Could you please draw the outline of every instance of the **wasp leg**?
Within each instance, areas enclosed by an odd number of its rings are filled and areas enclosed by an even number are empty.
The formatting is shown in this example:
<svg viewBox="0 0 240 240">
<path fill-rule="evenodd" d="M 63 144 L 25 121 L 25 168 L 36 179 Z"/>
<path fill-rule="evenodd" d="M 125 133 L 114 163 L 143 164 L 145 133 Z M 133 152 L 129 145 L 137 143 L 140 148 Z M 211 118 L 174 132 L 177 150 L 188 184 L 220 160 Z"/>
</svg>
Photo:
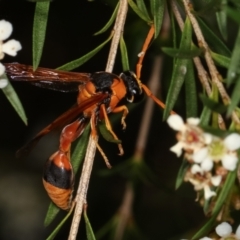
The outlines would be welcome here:
<svg viewBox="0 0 240 240">
<path fill-rule="evenodd" d="M 98 134 L 96 128 L 97 121 L 96 114 L 96 110 L 94 110 L 91 115 L 90 121 L 91 129 L 91 134 L 94 140 L 96 140 L 98 136 Z"/>
<path fill-rule="evenodd" d="M 107 168 L 111 169 L 112 167 L 106 155 L 98 143 L 96 141 L 96 145 L 98 150 L 102 156 L 104 160 L 107 167 Z"/>
<path fill-rule="evenodd" d="M 100 109 L 102 112 L 105 120 L 105 124 L 107 129 L 112 135 L 115 140 L 119 140 L 115 133 L 113 132 L 111 124 L 109 120 L 105 106 L 106 105 L 101 104 L 103 105 L 100 105 Z M 119 155 L 123 155 L 124 154 L 124 150 L 123 149 L 122 144 L 118 144 L 119 151 L 120 151 Z"/>
<path fill-rule="evenodd" d="M 91 126 L 91 134 L 93 138 L 93 139 L 95 142 L 98 150 L 102 156 L 105 162 L 107 167 L 110 169 L 111 167 L 110 163 L 107 157 L 104 152 L 100 146 L 97 141 L 97 136 L 98 136 L 96 128 L 96 113 L 94 110 L 91 116 L 90 122 Z"/>
<path fill-rule="evenodd" d="M 123 112 L 122 118 L 121 119 L 121 123 L 123 126 L 123 130 L 126 129 L 126 124 L 125 119 L 127 115 L 129 112 L 128 108 L 124 105 L 120 106 L 119 106 L 115 108 L 112 112 L 115 113 L 119 112 Z"/>
</svg>

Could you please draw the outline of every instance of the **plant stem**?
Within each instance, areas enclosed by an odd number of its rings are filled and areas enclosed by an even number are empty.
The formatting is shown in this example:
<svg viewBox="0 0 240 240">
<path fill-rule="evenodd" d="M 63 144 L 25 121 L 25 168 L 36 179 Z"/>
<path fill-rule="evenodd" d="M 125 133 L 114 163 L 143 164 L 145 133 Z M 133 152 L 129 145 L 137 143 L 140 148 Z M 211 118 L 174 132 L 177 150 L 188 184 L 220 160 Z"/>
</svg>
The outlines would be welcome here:
<svg viewBox="0 0 240 240">
<path fill-rule="evenodd" d="M 93 160 L 95 155 L 96 150 L 96 146 L 95 141 L 92 141 L 92 137 L 90 135 L 90 140 L 89 140 L 86 154 L 82 170 L 80 181 L 75 200 L 76 201 L 76 205 L 73 218 L 69 236 L 68 240 L 75 240 L 76 238 L 83 209 L 83 207 L 86 202 L 86 198 L 89 182 L 93 164 Z"/>
<path fill-rule="evenodd" d="M 126 18 L 128 8 L 128 4 L 127 0 L 122 0 L 120 1 L 120 5 L 118 11 L 118 12 L 113 30 L 114 31 L 114 35 L 112 40 L 110 49 L 107 63 L 105 71 L 108 72 L 112 72 L 114 65 L 118 47 L 120 40 L 121 35 L 122 35 Z"/>
</svg>

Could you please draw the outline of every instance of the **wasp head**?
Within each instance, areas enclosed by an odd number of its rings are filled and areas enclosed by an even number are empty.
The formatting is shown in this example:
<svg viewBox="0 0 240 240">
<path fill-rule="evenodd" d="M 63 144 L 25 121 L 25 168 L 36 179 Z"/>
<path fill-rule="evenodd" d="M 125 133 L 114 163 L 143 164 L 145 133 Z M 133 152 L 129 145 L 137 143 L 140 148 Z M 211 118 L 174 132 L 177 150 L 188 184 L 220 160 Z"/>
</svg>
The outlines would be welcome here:
<svg viewBox="0 0 240 240">
<path fill-rule="evenodd" d="M 137 102 L 141 100 L 142 100 L 143 94 L 142 89 L 141 82 L 137 77 L 134 72 L 130 71 L 126 71 L 122 73 L 121 72 L 120 76 L 123 81 L 124 81 L 127 91 L 126 97 L 127 101 L 132 102 Z"/>
</svg>

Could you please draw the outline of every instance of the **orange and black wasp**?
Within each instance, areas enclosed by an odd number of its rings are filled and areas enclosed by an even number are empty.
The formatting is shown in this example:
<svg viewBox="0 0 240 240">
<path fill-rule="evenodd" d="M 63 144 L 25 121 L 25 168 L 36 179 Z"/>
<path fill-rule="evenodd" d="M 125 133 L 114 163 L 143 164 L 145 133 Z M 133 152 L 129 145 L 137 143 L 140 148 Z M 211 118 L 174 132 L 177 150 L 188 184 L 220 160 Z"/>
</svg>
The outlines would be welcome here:
<svg viewBox="0 0 240 240">
<path fill-rule="evenodd" d="M 98 136 L 96 127 L 98 122 L 104 120 L 107 129 L 112 135 L 115 140 L 119 140 L 112 129 L 108 116 L 109 113 L 122 112 L 121 124 L 126 128 L 125 119 L 128 113 L 128 108 L 124 105 L 118 105 L 121 100 L 125 99 L 129 102 L 135 102 L 142 98 L 144 92 L 156 102 L 159 106 L 164 107 L 164 104 L 152 94 L 150 90 L 140 81 L 132 71 L 126 71 L 118 75 L 106 72 L 86 73 L 69 72 L 44 68 L 38 68 L 35 72 L 31 66 L 15 63 L 5 64 L 7 74 L 12 81 L 26 81 L 37 86 L 59 91 L 78 91 L 77 104 L 64 113 L 41 131 L 26 145 L 18 151 L 18 155 L 24 154 L 30 150 L 37 143 L 39 139 L 54 129 L 59 127 L 63 127 L 60 137 L 60 142 L 58 151 L 53 154 L 47 161 L 44 168 L 43 177 L 43 184 L 51 200 L 61 209 L 67 210 L 71 207 L 71 203 L 74 180 L 74 175 L 70 159 L 70 153 L 71 143 L 82 134 L 89 121 L 91 125 L 91 133 L 94 139 Z M 121 144 L 117 144 L 121 155 L 123 154 L 123 149 Z"/>
</svg>

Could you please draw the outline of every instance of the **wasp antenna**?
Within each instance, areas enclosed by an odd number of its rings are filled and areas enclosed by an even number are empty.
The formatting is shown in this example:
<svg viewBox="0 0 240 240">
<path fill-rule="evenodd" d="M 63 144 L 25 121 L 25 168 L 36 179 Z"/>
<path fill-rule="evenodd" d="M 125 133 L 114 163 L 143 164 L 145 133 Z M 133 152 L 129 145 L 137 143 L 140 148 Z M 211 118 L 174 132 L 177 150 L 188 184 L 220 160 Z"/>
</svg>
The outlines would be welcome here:
<svg viewBox="0 0 240 240">
<path fill-rule="evenodd" d="M 143 84 L 141 84 L 143 89 L 148 97 L 152 98 L 161 108 L 165 109 L 166 107 L 166 106 L 163 102 L 153 95 L 153 94 L 147 86 Z M 171 114 L 177 114 L 173 111 L 171 111 Z"/>
</svg>

